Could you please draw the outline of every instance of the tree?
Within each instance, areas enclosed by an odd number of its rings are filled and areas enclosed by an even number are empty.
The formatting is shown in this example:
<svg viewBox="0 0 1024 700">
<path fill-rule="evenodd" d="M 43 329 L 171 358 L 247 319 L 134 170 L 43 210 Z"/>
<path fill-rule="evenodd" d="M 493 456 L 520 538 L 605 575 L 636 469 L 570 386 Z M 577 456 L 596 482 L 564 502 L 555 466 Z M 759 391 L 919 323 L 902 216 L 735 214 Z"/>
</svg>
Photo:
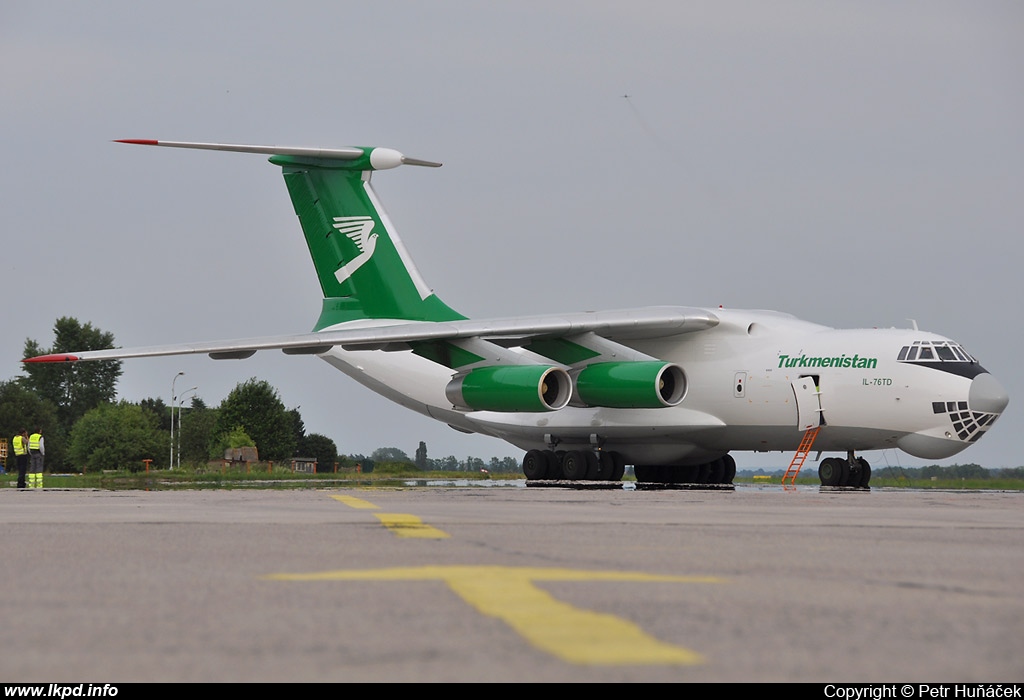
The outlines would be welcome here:
<svg viewBox="0 0 1024 700">
<path fill-rule="evenodd" d="M 67 363 L 29 363 L 22 366 L 27 376 L 21 378 L 25 385 L 56 406 L 61 427 L 66 433 L 70 432 L 71 426 L 89 410 L 103 403 L 112 402 L 116 395 L 116 384 L 122 372 L 121 362 L 116 360 Z M 55 354 L 79 351 L 110 349 L 114 347 L 114 336 L 87 323 L 83 325 L 76 319 L 69 317 L 60 317 L 54 324 L 55 339 L 51 348 L 44 348 L 31 338 L 25 340 L 25 358 L 42 354 Z"/>
<path fill-rule="evenodd" d="M 375 464 L 373 459 L 360 454 L 349 455 L 347 459 L 360 468 L 364 474 L 373 472 Z"/>
<path fill-rule="evenodd" d="M 301 453 L 301 447 L 306 436 L 304 423 L 299 412 L 298 408 L 294 408 L 287 411 L 288 415 L 292 422 L 292 428 L 295 441 L 296 447 Z"/>
<path fill-rule="evenodd" d="M 398 448 L 394 447 L 382 447 L 374 450 L 371 457 L 374 462 L 402 462 L 413 463 L 405 452 Z"/>
<path fill-rule="evenodd" d="M 426 470 L 428 466 L 427 447 L 425 442 L 421 441 L 420 442 L 415 454 L 415 465 L 421 470 Z"/>
<path fill-rule="evenodd" d="M 299 455 L 309 457 L 314 457 L 317 461 L 317 472 L 330 472 L 334 470 L 334 465 L 338 460 L 338 454 L 335 442 L 322 434 L 312 433 L 305 436 L 299 446 Z"/>
<path fill-rule="evenodd" d="M 191 408 L 180 413 L 180 420 L 175 436 L 181 451 L 181 459 L 182 463 L 201 464 L 212 458 L 219 458 L 223 456 L 223 451 L 215 452 L 214 438 L 216 434 L 218 410 L 206 408 L 205 404 L 199 399 L 194 397 Z"/>
<path fill-rule="evenodd" d="M 69 439 L 69 457 L 75 466 L 84 470 L 97 471 L 104 469 L 125 469 L 138 470 L 144 467 L 143 459 L 152 459 L 155 465 L 165 466 L 161 458 L 167 455 L 169 435 L 160 431 L 157 418 L 152 412 L 137 405 L 123 401 L 117 404 L 104 404 L 87 412 L 75 425 Z"/>
<path fill-rule="evenodd" d="M 143 408 L 152 412 L 158 418 L 158 427 L 162 430 L 170 431 L 171 425 L 171 413 L 168 407 L 165 403 L 162 398 L 147 398 L 140 401 L 139 405 Z"/>
<path fill-rule="evenodd" d="M 285 461 L 293 456 L 296 445 L 294 416 L 284 407 L 275 388 L 265 381 L 253 378 L 236 386 L 220 405 L 217 418 L 215 434 L 220 437 L 240 426 L 253 439 L 261 460 Z"/>
<path fill-rule="evenodd" d="M 64 435 L 60 429 L 56 407 L 50 402 L 42 398 L 16 381 L 0 382 L 0 437 L 5 437 L 10 445 L 14 435 L 24 429 L 31 433 L 40 427 L 45 438 L 46 456 L 46 469 L 53 471 L 61 469 L 64 465 L 66 456 Z M 13 465 L 13 448 L 9 448 L 9 466 Z"/>
</svg>

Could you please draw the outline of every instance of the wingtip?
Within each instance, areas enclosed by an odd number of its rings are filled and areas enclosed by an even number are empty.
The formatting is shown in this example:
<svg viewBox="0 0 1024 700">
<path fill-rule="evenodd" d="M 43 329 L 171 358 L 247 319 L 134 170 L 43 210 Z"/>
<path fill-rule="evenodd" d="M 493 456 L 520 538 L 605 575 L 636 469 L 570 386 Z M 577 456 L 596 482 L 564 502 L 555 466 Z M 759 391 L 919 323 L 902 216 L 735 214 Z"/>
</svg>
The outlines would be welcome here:
<svg viewBox="0 0 1024 700">
<path fill-rule="evenodd" d="M 112 142 L 129 144 L 146 145 L 159 145 L 159 142 L 157 140 L 147 139 L 116 139 Z"/>
<path fill-rule="evenodd" d="M 23 363 L 45 363 L 68 362 L 74 362 L 79 360 L 80 358 L 76 356 L 68 354 L 53 354 L 49 355 L 45 355 L 28 358 L 22 360 Z"/>
</svg>

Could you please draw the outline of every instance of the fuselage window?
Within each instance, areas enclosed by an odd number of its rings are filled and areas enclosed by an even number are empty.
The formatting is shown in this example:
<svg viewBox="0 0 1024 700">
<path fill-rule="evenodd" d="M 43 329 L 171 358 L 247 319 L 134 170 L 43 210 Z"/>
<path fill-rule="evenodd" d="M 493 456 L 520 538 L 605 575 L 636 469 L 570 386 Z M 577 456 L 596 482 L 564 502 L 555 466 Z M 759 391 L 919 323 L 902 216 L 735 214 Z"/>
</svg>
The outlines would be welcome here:
<svg viewBox="0 0 1024 700">
<path fill-rule="evenodd" d="M 957 359 L 952 349 L 947 346 L 939 346 L 935 348 L 937 355 L 941 360 L 946 361 L 956 361 Z"/>
<path fill-rule="evenodd" d="M 922 347 L 920 353 L 920 360 L 930 360 L 934 359 L 932 348 L 928 347 Z"/>
<path fill-rule="evenodd" d="M 917 359 L 917 355 L 918 349 L 917 347 L 911 347 L 909 353 L 907 357 L 907 361 L 913 361 Z"/>
<path fill-rule="evenodd" d="M 904 346 L 900 351 L 898 358 L 898 361 L 904 361 L 906 358 L 909 348 L 910 347 Z"/>
</svg>

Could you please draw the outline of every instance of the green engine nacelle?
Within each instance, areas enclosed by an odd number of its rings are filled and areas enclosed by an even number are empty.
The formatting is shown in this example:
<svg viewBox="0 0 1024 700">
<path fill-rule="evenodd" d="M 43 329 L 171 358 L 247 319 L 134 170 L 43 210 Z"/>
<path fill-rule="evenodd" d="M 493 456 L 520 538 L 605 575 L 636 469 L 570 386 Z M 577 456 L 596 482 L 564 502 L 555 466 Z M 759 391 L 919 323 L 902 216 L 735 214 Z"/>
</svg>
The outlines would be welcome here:
<svg viewBox="0 0 1024 700">
<path fill-rule="evenodd" d="M 546 412 L 558 410 L 568 404 L 572 394 L 572 382 L 567 372 L 559 367 L 536 365 L 510 365 L 479 368 L 455 378 L 446 386 L 445 393 L 452 405 L 461 409 L 503 412 Z"/>
<path fill-rule="evenodd" d="M 576 376 L 576 389 L 579 400 L 588 405 L 615 408 L 658 408 L 675 406 L 683 400 L 686 392 L 686 381 L 684 373 L 678 365 L 657 361 L 635 362 L 602 362 L 587 366 Z"/>
</svg>

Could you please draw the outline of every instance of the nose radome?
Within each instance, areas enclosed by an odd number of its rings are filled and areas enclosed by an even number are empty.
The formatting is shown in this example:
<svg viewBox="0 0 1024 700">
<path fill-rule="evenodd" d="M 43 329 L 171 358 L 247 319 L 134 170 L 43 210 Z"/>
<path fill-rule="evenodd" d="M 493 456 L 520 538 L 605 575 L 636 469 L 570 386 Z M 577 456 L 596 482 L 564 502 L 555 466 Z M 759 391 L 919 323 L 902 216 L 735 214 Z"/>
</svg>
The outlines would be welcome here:
<svg viewBox="0 0 1024 700">
<path fill-rule="evenodd" d="M 969 391 L 968 402 L 971 410 L 992 413 L 1001 413 L 1009 403 L 1008 391 L 990 374 L 984 373 L 974 377 Z"/>
</svg>

